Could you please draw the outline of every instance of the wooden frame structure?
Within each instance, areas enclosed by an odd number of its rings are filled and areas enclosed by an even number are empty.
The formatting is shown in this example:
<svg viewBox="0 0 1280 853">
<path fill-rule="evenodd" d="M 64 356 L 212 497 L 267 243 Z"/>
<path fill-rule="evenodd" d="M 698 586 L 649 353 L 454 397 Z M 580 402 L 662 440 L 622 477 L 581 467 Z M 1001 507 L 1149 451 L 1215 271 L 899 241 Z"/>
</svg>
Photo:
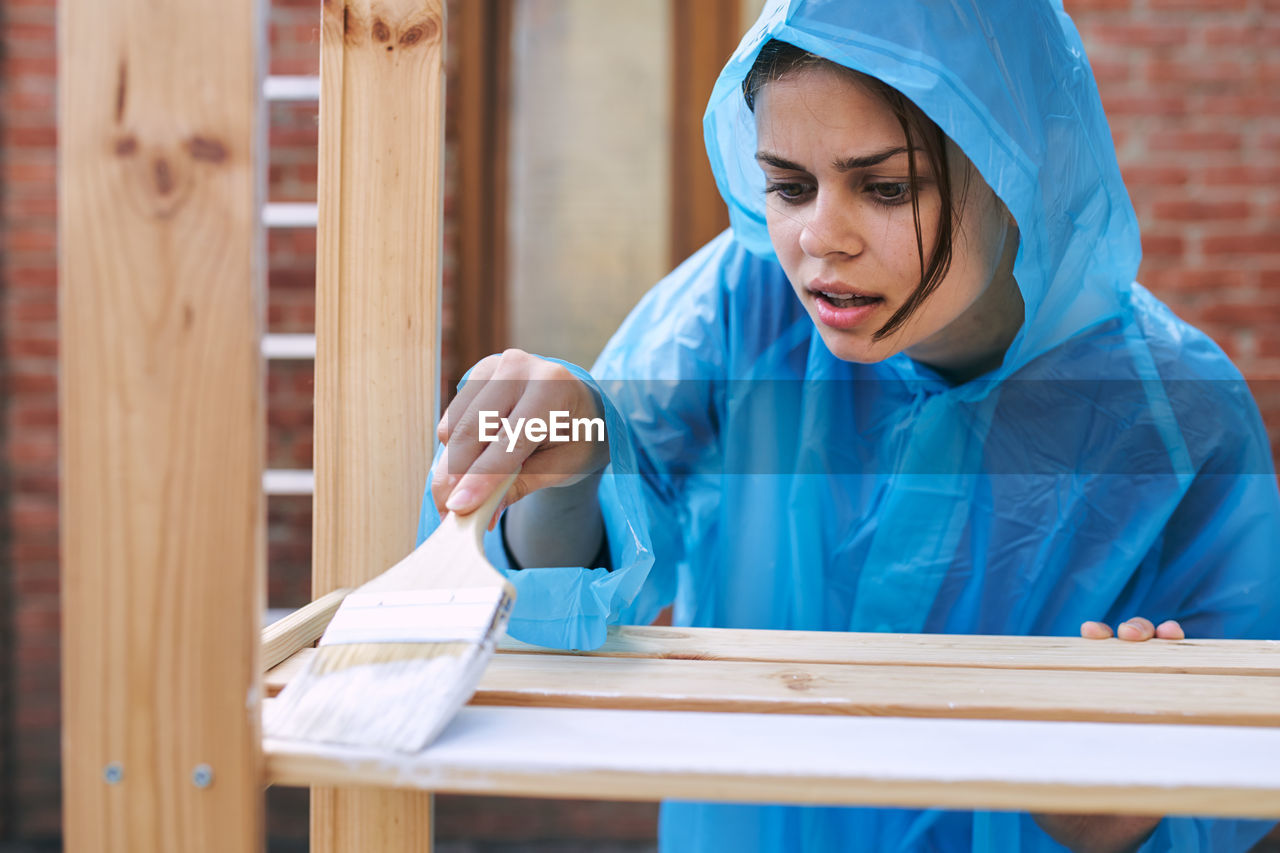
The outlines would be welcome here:
<svg viewBox="0 0 1280 853">
<path fill-rule="evenodd" d="M 431 790 L 650 799 L 673 796 L 717 799 L 1280 817 L 1280 670 L 1275 643 L 1195 642 L 1128 647 L 1115 643 L 1019 638 L 907 637 L 623 629 L 594 656 L 566 656 L 509 643 L 490 669 L 475 705 L 429 751 L 405 760 L 261 740 L 263 698 L 297 666 L 343 593 L 408 552 L 431 444 L 437 383 L 443 9 L 439 0 L 324 0 L 317 373 L 315 591 L 322 598 L 258 640 L 264 585 L 262 471 L 262 193 L 254 164 L 262 149 L 261 61 L 246 33 L 261 32 L 255 0 L 220 3 L 64 0 L 60 8 L 60 204 L 65 843 L 73 851 L 237 853 L 261 849 L 264 784 L 319 785 L 313 799 L 313 850 L 399 853 L 431 848 Z"/>
</svg>

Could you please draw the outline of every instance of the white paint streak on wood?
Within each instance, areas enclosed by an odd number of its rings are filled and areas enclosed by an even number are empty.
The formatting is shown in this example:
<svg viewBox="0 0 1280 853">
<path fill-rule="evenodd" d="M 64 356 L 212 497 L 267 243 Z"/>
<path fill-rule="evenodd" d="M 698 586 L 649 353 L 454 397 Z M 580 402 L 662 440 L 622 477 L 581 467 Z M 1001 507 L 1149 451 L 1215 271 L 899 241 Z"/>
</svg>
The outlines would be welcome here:
<svg viewBox="0 0 1280 853">
<path fill-rule="evenodd" d="M 268 778 L 275 783 L 297 785 L 319 780 L 460 792 L 635 799 L 694 797 L 701 799 L 970 808 L 1002 808 L 1161 814 L 1204 814 L 1280 817 L 1280 730 L 1223 727 L 968 720 L 930 720 L 646 711 L 467 707 L 428 751 L 403 758 L 289 742 L 267 740 Z"/>
</svg>

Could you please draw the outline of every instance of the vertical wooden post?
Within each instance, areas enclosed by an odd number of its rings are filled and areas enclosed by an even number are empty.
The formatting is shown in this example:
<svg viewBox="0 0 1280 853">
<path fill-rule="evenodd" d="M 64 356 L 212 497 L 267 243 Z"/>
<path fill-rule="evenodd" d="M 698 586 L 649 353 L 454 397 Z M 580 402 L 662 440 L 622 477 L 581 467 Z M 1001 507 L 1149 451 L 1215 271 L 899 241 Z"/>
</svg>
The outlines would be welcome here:
<svg viewBox="0 0 1280 853">
<path fill-rule="evenodd" d="M 59 201 L 61 486 L 65 844 L 68 850 L 122 853 L 246 853 L 262 848 L 260 623 L 264 596 L 263 377 L 260 349 L 264 273 L 258 171 L 261 78 L 256 42 L 262 33 L 256 0 L 224 0 L 220 3 L 64 0 L 59 4 Z"/>
<path fill-rule="evenodd" d="M 443 78 L 444 11 L 441 0 L 327 0 L 323 3 L 318 194 L 317 327 L 313 596 L 361 583 L 395 563 L 412 549 L 420 500 L 430 461 L 438 384 L 440 247 L 442 228 Z M 430 795 L 392 791 L 315 789 L 312 795 L 312 850 L 328 853 L 399 853 L 431 849 Z"/>
<path fill-rule="evenodd" d="M 671 96 L 672 120 L 671 149 L 670 262 L 674 267 L 729 225 L 727 210 L 718 192 L 705 152 L 703 139 L 702 118 L 710 93 L 723 66 L 733 52 L 741 33 L 741 0 L 671 0 L 672 53 Z"/>
<path fill-rule="evenodd" d="M 507 170 L 512 17 L 514 0 L 468 0 L 460 4 L 458 19 L 452 23 L 458 42 L 449 48 L 456 57 L 452 87 L 456 93 L 456 157 L 459 191 L 451 202 L 457 238 L 452 321 L 451 376 L 446 377 L 450 389 L 476 361 L 505 347 L 509 338 L 507 318 Z"/>
</svg>

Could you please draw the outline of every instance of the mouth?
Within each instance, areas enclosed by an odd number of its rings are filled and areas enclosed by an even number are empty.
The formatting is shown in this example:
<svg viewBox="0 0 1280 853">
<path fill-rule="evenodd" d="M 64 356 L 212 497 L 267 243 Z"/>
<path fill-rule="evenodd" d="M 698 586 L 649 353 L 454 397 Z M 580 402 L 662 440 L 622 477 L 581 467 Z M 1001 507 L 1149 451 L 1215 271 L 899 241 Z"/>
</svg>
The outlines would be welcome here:
<svg viewBox="0 0 1280 853">
<path fill-rule="evenodd" d="M 806 289 L 815 300 L 817 318 L 822 324 L 835 329 L 850 330 L 861 325 L 885 301 L 883 297 L 859 291 L 841 283 L 819 281 L 815 281 Z"/>
<path fill-rule="evenodd" d="M 859 294 L 848 294 L 829 291 L 811 290 L 810 292 L 819 300 L 839 309 L 867 306 L 884 301 L 881 297 Z"/>
<path fill-rule="evenodd" d="M 829 282 L 816 280 L 806 289 L 818 300 L 837 309 L 843 309 L 870 306 L 884 301 L 882 297 L 861 291 L 840 282 Z"/>
</svg>

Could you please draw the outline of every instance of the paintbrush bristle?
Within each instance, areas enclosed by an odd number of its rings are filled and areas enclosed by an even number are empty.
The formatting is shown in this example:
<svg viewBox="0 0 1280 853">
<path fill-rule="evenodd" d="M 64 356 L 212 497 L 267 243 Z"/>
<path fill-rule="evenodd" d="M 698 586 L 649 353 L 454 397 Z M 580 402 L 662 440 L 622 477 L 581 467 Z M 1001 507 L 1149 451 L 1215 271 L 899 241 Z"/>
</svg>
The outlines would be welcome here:
<svg viewBox="0 0 1280 853">
<path fill-rule="evenodd" d="M 516 590 L 485 559 L 481 544 L 486 524 L 517 475 L 513 471 L 477 510 L 463 517 L 449 512 L 435 532 L 404 559 L 347 596 L 335 613 L 307 670 L 288 683 L 263 720 L 268 736 L 410 752 L 425 748 L 470 698 L 506 626 Z"/>
<path fill-rule="evenodd" d="M 321 646 L 306 671 L 291 681 L 270 708 L 264 723 L 269 736 L 416 753 L 431 743 L 473 693 L 493 653 L 496 637 L 492 635 L 481 643 L 387 643 Z"/>
</svg>

